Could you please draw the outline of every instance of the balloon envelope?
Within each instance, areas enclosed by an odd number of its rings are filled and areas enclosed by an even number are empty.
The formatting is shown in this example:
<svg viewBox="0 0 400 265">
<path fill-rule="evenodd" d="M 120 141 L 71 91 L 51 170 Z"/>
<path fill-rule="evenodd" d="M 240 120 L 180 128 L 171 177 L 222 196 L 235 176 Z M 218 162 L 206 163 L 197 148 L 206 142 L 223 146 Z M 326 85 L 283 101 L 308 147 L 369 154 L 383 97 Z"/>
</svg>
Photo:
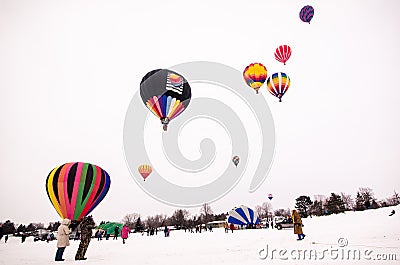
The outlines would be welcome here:
<svg viewBox="0 0 400 265">
<path fill-rule="evenodd" d="M 110 178 L 108 172 L 97 166 L 92 164 L 80 162 L 73 162 L 64 164 L 53 169 L 49 174 L 46 181 L 46 189 L 48 197 L 61 218 L 67 218 L 71 220 L 81 220 L 81 218 L 87 215 L 101 202 L 109 190 L 110 184 Z"/>
<path fill-rule="evenodd" d="M 273 197 L 272 194 L 269 194 L 268 197 L 269 200 L 272 200 Z"/>
<path fill-rule="evenodd" d="M 263 85 L 267 77 L 267 70 L 263 64 L 259 63 L 253 63 L 246 67 L 243 73 L 243 75 L 244 79 L 248 86 L 252 88 L 258 93 L 259 88 Z"/>
<path fill-rule="evenodd" d="M 152 172 L 152 167 L 149 165 L 140 165 L 138 168 L 138 172 L 140 173 L 144 180 L 146 180 L 146 179 Z"/>
<path fill-rule="evenodd" d="M 314 15 L 314 8 L 311 6 L 309 5 L 305 5 L 301 10 L 299 14 L 300 19 L 304 22 L 306 22 L 310 23 Z"/>
<path fill-rule="evenodd" d="M 290 46 L 286 45 L 280 45 L 276 50 L 274 55 L 275 55 L 276 60 L 278 60 L 280 62 L 284 63 L 284 65 L 285 65 L 287 61 L 290 57 L 292 52 Z"/>
<path fill-rule="evenodd" d="M 280 103 L 282 101 L 281 99 L 283 96 L 287 91 L 290 86 L 290 80 L 289 76 L 284 73 L 280 72 L 279 73 L 275 73 L 268 78 L 267 83 L 267 88 L 270 93 L 279 99 Z"/>
<path fill-rule="evenodd" d="M 175 118 L 185 110 L 190 102 L 191 96 L 191 89 L 189 84 L 183 76 L 173 71 L 165 69 L 159 69 L 148 72 L 143 78 L 140 84 L 140 93 L 142 100 L 148 109 L 161 120 L 164 130 L 167 130 L 167 126 L 171 120 Z"/>
<path fill-rule="evenodd" d="M 234 156 L 232 159 L 232 161 L 236 167 L 239 163 L 240 161 L 240 158 L 237 156 Z"/>
<path fill-rule="evenodd" d="M 114 235 L 115 227 L 118 227 L 119 229 L 119 234 L 121 237 L 121 232 L 123 225 L 122 223 L 110 222 L 103 224 L 98 226 L 97 229 L 101 229 L 106 231 L 106 233 L 110 235 Z"/>
<path fill-rule="evenodd" d="M 255 212 L 251 209 L 247 207 L 242 205 L 241 207 L 238 207 L 230 211 L 229 212 L 228 223 L 231 223 L 239 225 L 245 225 L 250 224 L 254 225 L 260 223 L 257 213 Z"/>
</svg>

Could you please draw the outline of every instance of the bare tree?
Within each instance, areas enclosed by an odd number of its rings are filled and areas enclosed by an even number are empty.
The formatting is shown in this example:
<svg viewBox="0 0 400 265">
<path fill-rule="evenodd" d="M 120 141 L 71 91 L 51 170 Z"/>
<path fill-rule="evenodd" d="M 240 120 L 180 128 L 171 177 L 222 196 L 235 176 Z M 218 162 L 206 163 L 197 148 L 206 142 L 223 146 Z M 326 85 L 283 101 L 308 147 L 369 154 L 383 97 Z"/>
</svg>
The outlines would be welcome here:
<svg viewBox="0 0 400 265">
<path fill-rule="evenodd" d="M 138 218 L 140 217 L 140 214 L 136 213 L 133 213 L 125 215 L 123 219 L 122 218 L 122 223 L 127 226 L 131 229 L 134 229 Z"/>
<path fill-rule="evenodd" d="M 266 215 L 264 210 L 262 206 L 258 205 L 255 207 L 258 217 L 259 215 L 259 218 L 264 218 L 265 216 Z"/>
<path fill-rule="evenodd" d="M 208 203 L 204 203 L 201 208 L 200 212 L 204 215 L 204 222 L 206 223 L 210 221 L 211 221 L 213 213 L 213 212 L 210 205 Z"/>
<path fill-rule="evenodd" d="M 343 192 L 341 192 L 341 198 L 345 205 L 346 210 L 351 210 L 353 209 L 355 205 L 354 206 L 354 201 L 351 197 L 351 195 L 348 195 Z"/>
</svg>

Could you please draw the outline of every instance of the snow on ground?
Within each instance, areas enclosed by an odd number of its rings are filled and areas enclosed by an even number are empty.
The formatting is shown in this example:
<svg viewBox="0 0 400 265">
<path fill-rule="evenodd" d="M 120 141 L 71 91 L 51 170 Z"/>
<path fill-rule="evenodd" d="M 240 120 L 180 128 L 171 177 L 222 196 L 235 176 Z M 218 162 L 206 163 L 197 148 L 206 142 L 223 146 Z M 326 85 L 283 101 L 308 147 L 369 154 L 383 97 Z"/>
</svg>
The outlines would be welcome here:
<svg viewBox="0 0 400 265">
<path fill-rule="evenodd" d="M 65 261 L 55 263 L 56 241 L 48 242 L 34 242 L 32 237 L 27 238 L 26 242 L 22 244 L 19 238 L 11 237 L 5 245 L 4 237 L 0 243 L 0 264 L 99 264 L 191 264 L 195 265 L 234 264 L 307 264 L 313 263 L 324 264 L 400 264 L 400 206 L 360 212 L 347 212 L 343 214 L 303 219 L 306 238 L 302 241 L 297 241 L 292 229 L 284 229 L 280 231 L 273 229 L 242 230 L 226 233 L 221 229 L 214 229 L 214 232 L 206 232 L 189 234 L 182 231 L 171 231 L 171 237 L 165 238 L 161 232 L 156 236 L 149 236 L 138 234 L 132 234 L 124 246 L 120 237 L 118 240 L 102 240 L 92 239 L 88 249 L 86 261 L 75 261 L 74 256 L 80 242 L 71 240 L 71 245 L 66 248 L 64 255 Z M 317 252 L 317 261 L 308 258 L 311 251 Z M 378 261 L 372 259 L 389 258 L 388 254 L 392 254 L 391 258 L 397 260 Z M 353 260 L 353 252 L 361 253 L 360 260 Z M 388 215 L 392 209 L 396 209 L 396 215 L 389 217 Z M 347 252 L 351 253 L 350 260 L 347 260 Z M 341 237 L 340 243 L 342 247 L 338 246 L 338 241 Z"/>
</svg>

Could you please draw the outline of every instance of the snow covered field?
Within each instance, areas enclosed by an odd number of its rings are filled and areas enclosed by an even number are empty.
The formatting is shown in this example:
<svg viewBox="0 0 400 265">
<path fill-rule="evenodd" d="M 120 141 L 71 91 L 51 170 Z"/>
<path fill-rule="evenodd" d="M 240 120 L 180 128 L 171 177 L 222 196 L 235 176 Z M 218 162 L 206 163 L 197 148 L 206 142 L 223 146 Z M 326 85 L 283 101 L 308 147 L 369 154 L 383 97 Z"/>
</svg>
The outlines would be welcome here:
<svg viewBox="0 0 400 265">
<path fill-rule="evenodd" d="M 302 241 L 297 241 L 292 229 L 278 231 L 277 229 L 242 230 L 226 233 L 221 229 L 214 229 L 214 232 L 204 232 L 200 234 L 192 234 L 181 231 L 171 231 L 170 238 L 164 238 L 162 233 L 152 237 L 139 234 L 132 234 L 124 246 L 120 238 L 116 241 L 111 239 L 99 241 L 93 239 L 89 246 L 86 261 L 75 261 L 74 256 L 80 241 L 71 241 L 71 246 L 67 247 L 64 254 L 65 262 L 55 262 L 56 242 L 33 242 L 33 238 L 29 237 L 25 243 L 21 245 L 20 238 L 11 237 L 6 245 L 3 238 L 0 244 L 0 264 L 74 264 L 78 263 L 95 264 L 190 264 L 198 265 L 231 264 L 306 264 L 314 263 L 327 264 L 400 264 L 400 207 L 391 207 L 361 212 L 352 212 L 324 217 L 316 217 L 304 219 L 304 231 L 306 238 Z M 317 255 L 317 261 L 309 258 L 309 253 L 315 251 Z M 353 260 L 353 253 L 360 253 L 360 260 Z M 388 215 L 393 208 L 396 212 L 395 216 Z M 373 259 L 390 259 L 396 260 L 377 261 Z M 347 257 L 347 252 L 351 253 L 349 261 Z"/>
</svg>

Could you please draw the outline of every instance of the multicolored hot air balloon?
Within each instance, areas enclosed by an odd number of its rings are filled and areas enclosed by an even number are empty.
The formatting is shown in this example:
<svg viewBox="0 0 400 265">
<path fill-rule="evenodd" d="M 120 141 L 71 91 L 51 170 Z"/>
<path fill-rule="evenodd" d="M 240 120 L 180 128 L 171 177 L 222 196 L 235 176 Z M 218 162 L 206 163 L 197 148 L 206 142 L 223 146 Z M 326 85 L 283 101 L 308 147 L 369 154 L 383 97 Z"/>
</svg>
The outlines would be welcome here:
<svg viewBox="0 0 400 265">
<path fill-rule="evenodd" d="M 268 194 L 268 199 L 271 200 L 273 199 L 273 195 L 272 194 Z"/>
<path fill-rule="evenodd" d="M 148 176 L 152 173 L 152 167 L 149 165 L 140 165 L 138 168 L 138 172 L 140 173 L 144 180 L 145 181 Z"/>
<path fill-rule="evenodd" d="M 46 181 L 46 189 L 48 197 L 56 210 L 61 217 L 79 221 L 85 216 L 89 214 L 103 199 L 109 190 L 110 184 L 110 178 L 107 172 L 101 168 L 92 164 L 80 162 L 73 162 L 64 164 L 53 169 L 49 174 Z"/>
<path fill-rule="evenodd" d="M 140 94 L 144 103 L 149 110 L 160 119 L 163 126 L 165 132 L 170 121 L 182 113 L 187 107 L 191 98 L 191 89 L 189 84 L 186 79 L 179 74 L 173 71 L 165 69 L 157 69 L 146 74 L 143 78 L 140 84 Z"/>
<path fill-rule="evenodd" d="M 275 52 L 275 57 L 277 61 L 284 63 L 284 65 L 285 65 L 287 61 L 290 57 L 292 52 L 290 46 L 286 45 L 282 45 L 278 47 Z"/>
<path fill-rule="evenodd" d="M 299 14 L 300 19 L 304 22 L 308 22 L 310 25 L 310 22 L 312 19 L 314 15 L 314 8 L 312 6 L 308 5 L 305 5 L 301 10 Z"/>
<path fill-rule="evenodd" d="M 234 156 L 232 159 L 232 161 L 237 168 L 237 164 L 238 165 L 240 160 L 239 156 Z"/>
<path fill-rule="evenodd" d="M 285 73 L 279 72 L 280 73 L 275 73 L 267 79 L 267 87 L 269 92 L 276 97 L 279 98 L 279 102 L 283 101 L 281 99 L 282 97 L 287 91 L 290 86 L 290 78 Z"/>
<path fill-rule="evenodd" d="M 253 63 L 246 67 L 243 73 L 243 75 L 244 79 L 248 86 L 249 86 L 255 90 L 257 94 L 259 89 L 264 83 L 267 77 L 267 70 L 265 66 L 260 63 Z"/>
<path fill-rule="evenodd" d="M 248 224 L 252 225 L 256 225 L 260 223 L 260 221 L 256 212 L 255 212 L 251 209 L 247 207 L 242 205 L 241 207 L 237 207 L 229 212 L 229 216 L 227 222 L 239 225 L 248 225 Z"/>
</svg>

